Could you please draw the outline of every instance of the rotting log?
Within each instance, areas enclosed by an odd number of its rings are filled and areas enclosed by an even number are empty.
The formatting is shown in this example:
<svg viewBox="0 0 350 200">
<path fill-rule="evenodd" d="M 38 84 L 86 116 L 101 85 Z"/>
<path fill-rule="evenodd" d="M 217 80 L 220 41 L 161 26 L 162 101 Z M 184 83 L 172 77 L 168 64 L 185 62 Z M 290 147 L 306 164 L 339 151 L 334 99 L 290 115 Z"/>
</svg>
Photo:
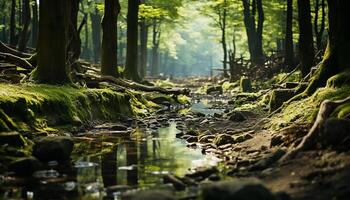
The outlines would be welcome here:
<svg viewBox="0 0 350 200">
<path fill-rule="evenodd" d="M 186 88 L 179 88 L 167 89 L 159 87 L 149 86 L 144 85 L 134 82 L 132 82 L 110 76 L 98 76 L 90 74 L 84 74 L 76 73 L 76 76 L 85 79 L 90 79 L 102 82 L 109 82 L 123 87 L 146 92 L 158 92 L 164 94 L 170 94 L 179 95 L 183 94 L 184 95 L 188 95 L 190 92 L 190 90 Z"/>
<path fill-rule="evenodd" d="M 13 64 L 17 65 L 23 68 L 31 70 L 35 68 L 25 59 L 9 53 L 1 53 L 0 51 L 0 59 L 2 59 L 7 62 Z"/>
</svg>

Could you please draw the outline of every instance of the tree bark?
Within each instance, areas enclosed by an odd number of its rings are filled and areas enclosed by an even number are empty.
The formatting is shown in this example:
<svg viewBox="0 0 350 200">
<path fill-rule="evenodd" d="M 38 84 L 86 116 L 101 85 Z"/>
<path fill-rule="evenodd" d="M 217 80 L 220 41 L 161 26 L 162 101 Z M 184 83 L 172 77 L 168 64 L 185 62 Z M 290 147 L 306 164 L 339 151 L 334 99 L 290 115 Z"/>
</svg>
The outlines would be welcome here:
<svg viewBox="0 0 350 200">
<path fill-rule="evenodd" d="M 226 37 L 227 19 L 227 0 L 224 0 L 224 7 L 221 15 L 221 11 L 219 11 L 220 25 L 222 35 L 221 42 L 223 50 L 223 75 L 224 77 L 228 77 L 227 68 L 228 58 L 228 54 Z"/>
<path fill-rule="evenodd" d="M 315 54 L 314 52 L 313 37 L 312 28 L 311 17 L 310 0 L 298 0 L 298 9 L 299 33 L 300 31 L 299 38 L 299 54 L 301 62 L 301 68 L 302 76 L 305 77 L 310 71 L 314 63 L 314 58 Z"/>
<path fill-rule="evenodd" d="M 36 48 L 38 39 L 38 26 L 39 22 L 38 15 L 38 6 L 36 1 L 33 1 L 32 6 L 33 13 L 32 28 L 32 39 L 31 46 L 35 48 Z"/>
<path fill-rule="evenodd" d="M 127 25 L 127 51 L 126 60 L 125 77 L 131 80 L 139 82 L 141 80 L 139 76 L 138 69 L 138 20 L 139 4 L 139 0 L 128 0 L 128 4 Z"/>
<path fill-rule="evenodd" d="M 140 74 L 141 78 L 144 78 L 146 75 L 147 70 L 148 50 L 147 52 L 148 36 L 148 31 L 149 29 L 145 19 L 141 19 L 140 28 L 140 42 L 141 46 L 140 63 Z"/>
<path fill-rule="evenodd" d="M 16 44 L 15 32 L 16 26 L 16 0 L 12 0 L 11 8 L 10 25 L 10 44 L 13 46 L 17 45 Z"/>
<path fill-rule="evenodd" d="M 159 72 L 158 73 L 159 63 L 159 52 L 158 52 L 160 40 L 160 22 L 157 22 L 156 18 L 153 23 L 153 36 L 152 45 L 153 43 L 152 50 L 152 58 L 151 73 L 152 77 L 157 77 Z"/>
<path fill-rule="evenodd" d="M 119 0 L 105 0 L 104 15 L 102 21 L 102 27 L 103 31 L 102 42 L 101 69 L 102 75 L 118 76 L 117 43 L 117 19 L 121 9 L 120 5 Z"/>
<path fill-rule="evenodd" d="M 312 79 L 311 82 L 305 92 L 306 95 L 311 95 L 318 87 L 322 87 L 326 85 L 327 80 L 332 76 L 345 70 L 350 68 L 349 62 L 350 52 L 350 37 L 349 39 L 350 31 L 350 26 L 347 25 L 350 18 L 350 12 L 347 10 L 350 6 L 350 1 L 344 0 L 328 0 L 329 12 L 329 39 L 326 51 L 325 52 L 323 60 L 320 65 L 315 75 Z"/>
<path fill-rule="evenodd" d="M 18 47 L 19 51 L 21 51 L 25 52 L 27 45 L 27 43 L 29 38 L 28 29 L 29 31 L 29 27 L 31 20 L 31 19 L 30 0 L 23 0 L 22 21 L 23 19 L 22 24 L 23 24 L 22 31 L 21 31 L 18 43 Z"/>
<path fill-rule="evenodd" d="M 68 36 L 71 38 L 69 38 L 68 51 L 70 54 L 69 56 L 72 62 L 73 62 L 78 59 L 79 59 L 81 52 L 81 41 L 80 37 L 78 33 L 78 17 L 79 5 L 80 1 L 78 0 L 70 0 L 71 4 L 70 9 L 70 17 L 69 28 L 69 32 Z"/>
<path fill-rule="evenodd" d="M 264 56 L 262 46 L 262 35 L 264 19 L 264 15 L 261 0 L 256 0 L 252 1 L 252 5 L 249 4 L 251 3 L 247 0 L 242 0 L 243 4 L 244 22 L 247 34 L 249 51 L 250 55 L 251 62 L 257 65 L 262 65 L 264 62 Z M 256 8 L 258 12 L 258 27 L 256 27 L 255 16 Z M 252 11 L 251 9 L 252 6 Z"/>
<path fill-rule="evenodd" d="M 68 25 L 70 9 L 70 0 L 55 0 L 55 1 L 39 0 L 39 18 L 40 16 L 39 25 L 39 32 L 37 54 L 37 68 L 32 72 L 31 79 L 40 83 L 59 84 L 63 84 L 71 82 L 68 66 L 66 64 L 66 58 L 68 34 Z"/>
<path fill-rule="evenodd" d="M 90 14 L 92 30 L 92 35 L 93 53 L 93 59 L 95 64 L 99 63 L 101 54 L 101 17 L 99 12 L 97 8 L 95 8 L 93 12 Z"/>
<path fill-rule="evenodd" d="M 6 28 L 2 28 L 1 41 L 7 42 L 7 39 Z M 6 24 L 6 15 L 2 15 L 1 23 L 4 25 Z M 1 9 L 4 10 L 5 10 L 7 1 L 3 1 L 1 5 Z"/>
<path fill-rule="evenodd" d="M 316 0 L 315 5 L 315 13 L 314 26 L 314 30 L 316 35 L 316 39 L 317 49 L 319 51 L 323 49 L 323 45 L 322 42 L 323 36 L 325 29 L 325 19 L 326 15 L 325 8 L 325 0 L 322 0 L 321 5 L 319 1 L 320 0 Z M 319 7 L 321 6 L 322 15 L 321 16 L 321 21 L 320 28 L 318 23 L 319 19 Z"/>
<path fill-rule="evenodd" d="M 293 35 L 293 0 L 287 0 L 287 13 L 286 26 L 285 45 L 285 58 L 284 63 L 286 67 L 286 71 L 290 72 L 291 71 L 292 71 L 295 65 L 294 60 L 294 54 Z"/>
</svg>

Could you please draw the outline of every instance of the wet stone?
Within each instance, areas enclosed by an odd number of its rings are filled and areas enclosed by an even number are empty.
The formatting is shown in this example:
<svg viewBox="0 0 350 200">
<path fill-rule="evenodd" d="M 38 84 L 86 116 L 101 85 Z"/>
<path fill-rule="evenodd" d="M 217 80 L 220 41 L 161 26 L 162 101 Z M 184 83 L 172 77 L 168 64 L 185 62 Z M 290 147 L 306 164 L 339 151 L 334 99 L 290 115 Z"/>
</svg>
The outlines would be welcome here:
<svg viewBox="0 0 350 200">
<path fill-rule="evenodd" d="M 214 142 L 215 145 L 219 146 L 224 145 L 229 143 L 231 144 L 235 141 L 233 137 L 232 139 L 232 136 L 227 134 L 221 134 L 217 136 L 216 137 L 213 142 Z"/>
<path fill-rule="evenodd" d="M 72 152 L 74 144 L 73 140 L 69 137 L 45 137 L 37 141 L 33 147 L 33 156 L 34 156 L 40 160 L 46 162 L 55 160 L 58 161 L 65 161 L 70 159 L 70 156 Z"/>
<path fill-rule="evenodd" d="M 190 136 L 185 140 L 189 143 L 198 142 L 198 137 L 196 136 Z"/>
<path fill-rule="evenodd" d="M 42 165 L 40 161 L 33 157 L 29 157 L 25 158 L 22 158 L 12 162 L 9 166 L 9 170 L 15 172 L 16 175 L 19 176 L 30 176 L 36 171 L 40 169 Z"/>
<path fill-rule="evenodd" d="M 242 114 L 244 113 L 237 111 L 235 111 L 229 114 L 229 120 L 235 122 L 241 122 L 246 120 L 246 117 Z"/>
<path fill-rule="evenodd" d="M 25 145 L 25 141 L 23 137 L 20 133 L 16 132 L 0 132 L 0 145 L 2 145 L 7 144 L 11 146 L 22 147 Z"/>
<path fill-rule="evenodd" d="M 213 135 L 205 135 L 200 137 L 198 142 L 203 143 L 207 143 L 212 142 L 215 138 L 215 136 Z"/>
</svg>

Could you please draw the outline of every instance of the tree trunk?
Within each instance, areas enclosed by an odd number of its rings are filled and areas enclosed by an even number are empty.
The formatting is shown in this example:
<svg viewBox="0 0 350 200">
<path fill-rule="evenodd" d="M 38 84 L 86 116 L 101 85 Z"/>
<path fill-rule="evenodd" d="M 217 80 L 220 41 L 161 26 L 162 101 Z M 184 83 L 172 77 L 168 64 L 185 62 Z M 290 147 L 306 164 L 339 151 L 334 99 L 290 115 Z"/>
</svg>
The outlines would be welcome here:
<svg viewBox="0 0 350 200">
<path fill-rule="evenodd" d="M 319 4 L 319 0 L 316 0 L 315 5 L 315 10 L 316 14 L 315 15 L 314 30 L 316 35 L 316 39 L 317 49 L 319 51 L 323 49 L 323 44 L 322 42 L 323 36 L 325 29 L 325 19 L 326 15 L 325 6 L 325 0 L 322 0 L 321 4 Z M 318 16 L 319 6 L 321 6 L 321 10 L 322 12 L 320 28 L 318 28 L 318 24 L 319 18 Z"/>
<path fill-rule="evenodd" d="M 298 18 L 299 24 L 299 54 L 301 62 L 301 68 L 302 76 L 305 77 L 310 71 L 314 63 L 314 50 L 313 39 L 312 26 L 311 19 L 310 0 L 298 0 L 298 14 L 299 20 Z"/>
<path fill-rule="evenodd" d="M 138 20 L 139 4 L 139 0 L 128 0 L 128 4 L 127 25 L 127 51 L 126 60 L 125 77 L 131 80 L 137 81 L 138 82 L 141 80 L 139 76 L 138 69 Z"/>
<path fill-rule="evenodd" d="M 158 52 L 159 46 L 160 33 L 158 21 L 154 20 L 153 27 L 153 36 L 152 45 L 153 43 L 152 52 L 152 58 L 151 73 L 152 77 L 157 77 L 158 75 L 158 74 L 159 54 Z"/>
<path fill-rule="evenodd" d="M 7 39 L 6 28 L 3 28 L 2 30 L 1 41 L 6 42 L 7 42 Z M 6 15 L 4 15 L 3 14 L 1 23 L 4 25 L 6 24 Z M 5 10 L 6 6 L 6 2 L 8 1 L 3 1 L 2 4 L 1 9 L 4 10 Z"/>
<path fill-rule="evenodd" d="M 146 76 L 147 64 L 147 56 L 148 58 L 147 52 L 148 34 L 148 26 L 146 23 L 145 19 L 142 19 L 140 25 L 140 39 L 141 47 L 140 64 L 140 74 L 141 78 L 144 78 Z"/>
<path fill-rule="evenodd" d="M 261 0 L 253 1 L 252 2 L 252 6 L 250 4 L 248 0 L 242 0 L 243 4 L 244 22 L 247 34 L 249 51 L 250 55 L 250 58 L 253 64 L 262 65 L 264 62 L 264 57 L 262 47 L 262 34 L 264 19 L 264 15 Z M 258 27 L 256 27 L 255 18 L 256 7 L 257 9 L 258 7 L 258 16 L 259 14 L 258 21 Z M 250 10 L 251 8 L 252 7 L 252 11 Z"/>
<path fill-rule="evenodd" d="M 92 33 L 93 54 L 93 57 L 94 63 L 99 63 L 101 54 L 101 17 L 99 12 L 97 8 L 95 8 L 93 12 L 90 15 L 91 19 Z"/>
<path fill-rule="evenodd" d="M 72 63 L 73 62 L 78 59 L 79 59 L 81 52 L 81 41 L 80 37 L 78 33 L 78 17 L 79 5 L 80 1 L 78 0 L 71 0 L 70 13 L 69 32 L 68 36 L 70 37 L 69 40 L 68 52 L 70 53 L 69 58 L 71 58 Z"/>
<path fill-rule="evenodd" d="M 101 71 L 102 75 L 118 76 L 117 43 L 117 19 L 121 9 L 120 5 L 119 0 L 105 0 L 104 15 L 102 21 L 102 27 L 103 31 L 102 42 Z"/>
<path fill-rule="evenodd" d="M 223 75 L 224 77 L 228 77 L 227 68 L 228 58 L 228 54 L 226 38 L 227 18 L 227 0 L 224 0 L 224 6 L 222 15 L 221 20 L 221 26 L 222 36 L 221 40 L 223 51 Z"/>
<path fill-rule="evenodd" d="M 31 46 L 35 48 L 36 48 L 38 39 L 38 26 L 39 22 L 38 15 L 38 5 L 36 1 L 33 1 L 32 6 L 33 13 L 32 28 L 32 37 Z"/>
<path fill-rule="evenodd" d="M 39 32 L 37 54 L 37 66 L 36 70 L 32 72 L 31 79 L 38 82 L 42 83 L 59 84 L 70 83 L 71 81 L 68 67 L 66 64 L 66 55 L 67 49 L 69 12 L 70 6 L 70 0 L 55 0 L 55 1 L 39 0 L 39 18 L 40 16 L 39 25 Z"/>
<path fill-rule="evenodd" d="M 125 50 L 125 44 L 124 40 L 125 34 L 124 30 L 120 27 L 119 26 L 118 43 L 118 60 L 120 64 L 125 65 L 125 58 L 124 54 Z"/>
<path fill-rule="evenodd" d="M 16 44 L 15 34 L 16 24 L 16 0 L 12 0 L 11 8 L 10 25 L 10 44 L 13 46 L 17 45 Z"/>
<path fill-rule="evenodd" d="M 293 0 L 287 0 L 287 13 L 286 26 L 285 45 L 285 59 L 284 63 L 286 67 L 286 71 L 290 72 L 291 71 L 293 70 L 295 64 L 294 63 L 294 54 L 293 35 Z"/>
<path fill-rule="evenodd" d="M 350 12 L 347 10 L 350 6 L 350 1 L 346 0 L 328 0 L 329 12 L 329 39 L 326 51 L 323 60 L 320 65 L 308 88 L 307 88 L 305 92 L 307 95 L 311 95 L 318 87 L 322 87 L 326 85 L 327 80 L 332 76 L 345 70 L 350 68 L 349 62 L 350 52 L 350 37 L 349 39 L 350 31 L 350 26 L 347 25 L 350 18 Z"/>
<path fill-rule="evenodd" d="M 27 44 L 29 37 L 28 31 L 31 19 L 30 2 L 29 0 L 23 0 L 22 21 L 23 19 L 22 23 L 23 25 L 22 30 L 20 34 L 18 45 L 18 50 L 21 51 L 25 52 L 27 45 Z"/>
</svg>

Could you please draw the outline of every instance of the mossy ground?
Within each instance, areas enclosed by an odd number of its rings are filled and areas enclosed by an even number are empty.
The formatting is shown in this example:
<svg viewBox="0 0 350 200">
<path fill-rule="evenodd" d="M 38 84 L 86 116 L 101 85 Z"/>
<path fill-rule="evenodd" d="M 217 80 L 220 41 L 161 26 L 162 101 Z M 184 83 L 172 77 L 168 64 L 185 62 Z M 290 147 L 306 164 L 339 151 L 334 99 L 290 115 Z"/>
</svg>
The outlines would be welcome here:
<svg viewBox="0 0 350 200">
<path fill-rule="evenodd" d="M 139 93 L 128 91 L 124 93 L 117 92 L 110 89 L 91 89 L 68 86 L 57 86 L 30 84 L 14 85 L 4 84 L 0 84 L 0 130 L 5 131 L 13 130 L 28 131 L 32 130 L 41 131 L 48 131 L 52 130 L 49 126 L 72 125 L 77 125 L 97 119 L 104 120 L 112 120 L 121 114 L 126 115 L 138 114 L 139 109 L 143 109 L 142 114 L 154 108 L 158 106 L 150 102 Z"/>
<path fill-rule="evenodd" d="M 285 106 L 281 112 L 273 116 L 271 122 L 271 129 L 276 130 L 286 127 L 294 123 L 299 124 L 308 124 L 312 123 L 315 119 L 317 115 L 320 105 L 324 100 L 336 100 L 343 99 L 350 96 L 350 85 L 345 85 L 340 88 L 330 87 L 320 88 L 311 96 L 298 101 L 291 102 L 289 105 Z M 332 116 L 342 118 L 350 114 L 350 104 L 345 104 L 338 107 L 332 114 Z"/>
</svg>

